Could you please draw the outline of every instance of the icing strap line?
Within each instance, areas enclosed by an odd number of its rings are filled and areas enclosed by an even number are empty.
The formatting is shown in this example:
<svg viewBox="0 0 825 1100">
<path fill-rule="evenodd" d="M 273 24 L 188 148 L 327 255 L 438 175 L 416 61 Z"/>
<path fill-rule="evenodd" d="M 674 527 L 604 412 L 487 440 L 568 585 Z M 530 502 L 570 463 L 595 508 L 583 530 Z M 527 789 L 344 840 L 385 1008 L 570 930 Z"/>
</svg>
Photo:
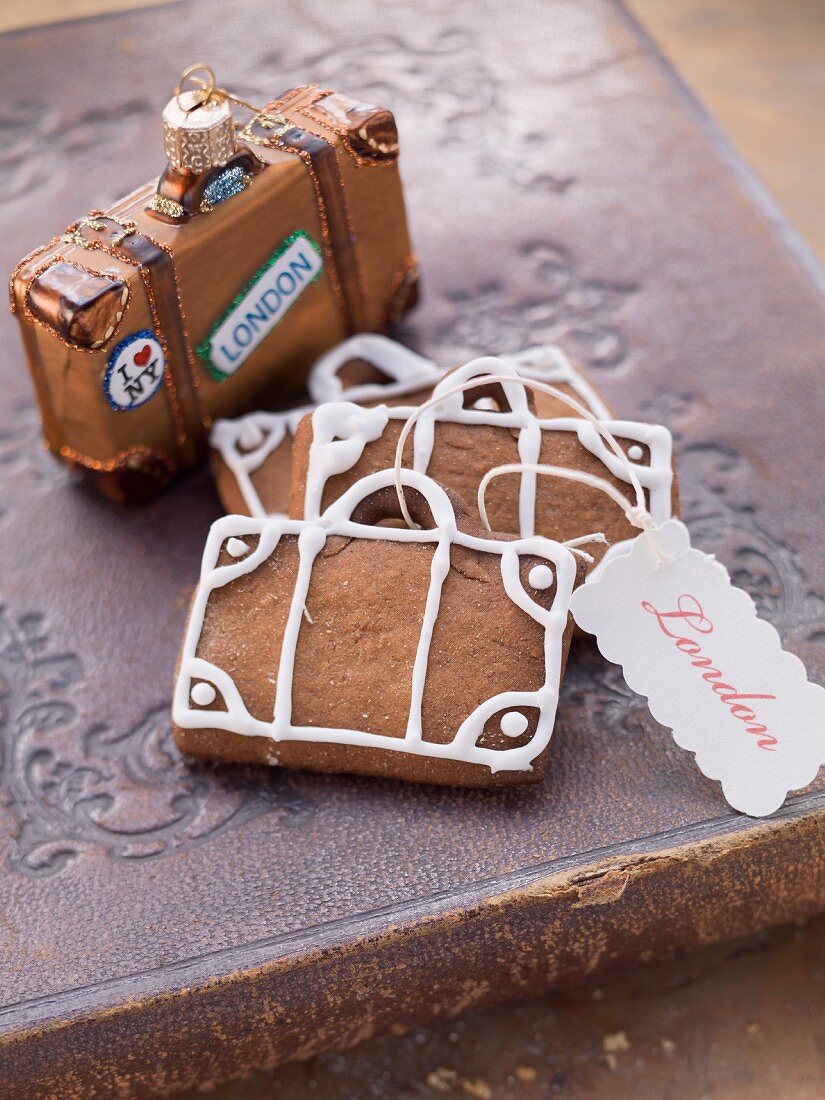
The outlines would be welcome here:
<svg viewBox="0 0 825 1100">
<path fill-rule="evenodd" d="M 401 475 L 404 446 L 415 424 L 425 412 L 436 407 L 449 398 L 491 383 L 506 385 L 514 384 L 542 393 L 559 401 L 588 421 L 601 436 L 624 469 L 626 479 L 633 489 L 635 497 L 635 505 L 603 478 L 580 471 L 528 462 L 509 464 L 487 472 L 479 488 L 479 508 L 483 506 L 483 492 L 491 479 L 491 475 L 507 472 L 534 475 L 545 473 L 565 479 L 589 484 L 605 492 L 621 507 L 630 523 L 641 529 L 648 538 L 661 561 L 668 560 L 659 546 L 654 534 L 658 527 L 648 511 L 644 487 L 621 446 L 604 421 L 564 391 L 552 385 L 517 375 L 494 372 L 502 365 L 500 360 L 490 357 L 477 362 L 479 369 L 490 363 L 491 373 L 480 372 L 467 380 L 439 393 L 414 410 L 405 422 L 399 435 L 394 462 L 395 488 L 403 518 L 411 529 L 416 527 L 407 507 Z M 485 510 L 482 517 L 489 531 Z"/>
<path fill-rule="evenodd" d="M 660 561 L 664 563 L 673 560 L 661 548 L 654 534 L 658 527 L 649 512 L 630 501 L 606 479 L 588 472 L 545 464 L 512 463 L 499 465 L 487 471 L 479 484 L 477 502 L 480 518 L 486 530 L 491 531 L 485 500 L 486 490 L 493 479 L 504 474 L 530 472 L 535 474 L 555 477 L 588 485 L 601 491 L 611 498 L 623 511 L 629 523 L 646 534 Z M 575 550 L 576 546 L 590 542 L 608 542 L 602 532 L 596 532 L 564 543 L 569 548 Z"/>
</svg>

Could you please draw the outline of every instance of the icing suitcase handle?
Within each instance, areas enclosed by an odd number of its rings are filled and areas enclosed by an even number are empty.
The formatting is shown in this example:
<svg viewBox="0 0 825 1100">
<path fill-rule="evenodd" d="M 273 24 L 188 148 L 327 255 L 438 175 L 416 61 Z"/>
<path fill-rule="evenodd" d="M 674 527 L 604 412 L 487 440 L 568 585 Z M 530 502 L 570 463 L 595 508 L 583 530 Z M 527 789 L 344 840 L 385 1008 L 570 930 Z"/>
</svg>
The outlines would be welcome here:
<svg viewBox="0 0 825 1100">
<path fill-rule="evenodd" d="M 356 391 L 360 399 L 369 399 L 373 396 L 380 397 L 383 387 L 389 383 L 407 383 L 419 381 L 424 385 L 432 384 L 441 377 L 442 373 L 434 362 L 383 336 L 371 333 L 362 333 L 347 339 L 321 357 L 314 366 L 307 381 L 307 386 L 312 402 L 317 403 L 339 400 L 345 396 L 353 397 Z M 342 368 L 354 360 L 362 360 L 377 370 L 386 380 L 347 384 L 341 375 Z"/>
<path fill-rule="evenodd" d="M 360 525 L 374 527 L 386 520 L 403 520 L 399 502 L 394 469 L 386 469 L 364 477 L 327 508 L 322 518 L 324 522 L 330 521 L 334 524 L 347 521 Z M 476 529 L 465 504 L 459 496 L 432 479 L 415 471 L 401 470 L 401 480 L 409 513 L 419 528 L 426 530 L 438 528 L 446 531 Z"/>
<path fill-rule="evenodd" d="M 504 359 L 485 357 L 475 360 L 443 377 L 433 389 L 432 401 L 444 394 L 448 395 L 439 404 L 439 419 L 448 420 L 456 414 L 460 415 L 465 408 L 474 406 L 480 398 L 493 403 L 482 406 L 486 412 L 511 412 L 515 414 L 534 415 L 534 404 L 532 394 L 520 379 L 517 362 Z M 459 393 L 452 392 L 459 386 L 477 377 L 482 379 L 491 374 L 500 376 L 512 375 L 513 382 L 480 382 L 479 387 Z M 435 416 L 436 409 L 431 409 L 422 416 Z"/>
</svg>

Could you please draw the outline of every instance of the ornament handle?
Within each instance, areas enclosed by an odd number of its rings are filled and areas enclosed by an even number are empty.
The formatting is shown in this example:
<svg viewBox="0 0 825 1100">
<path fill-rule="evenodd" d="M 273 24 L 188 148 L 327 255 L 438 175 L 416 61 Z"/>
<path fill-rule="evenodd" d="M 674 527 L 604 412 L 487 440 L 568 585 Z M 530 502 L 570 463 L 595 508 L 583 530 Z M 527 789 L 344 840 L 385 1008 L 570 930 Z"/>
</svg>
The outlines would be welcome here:
<svg viewBox="0 0 825 1100">
<path fill-rule="evenodd" d="M 214 70 L 207 63 L 199 62 L 186 68 L 182 73 L 174 91 L 174 95 L 180 108 L 183 112 L 188 113 L 206 103 L 211 97 L 222 98 L 250 110 L 256 114 L 263 114 L 263 108 L 254 105 L 223 88 L 217 86 Z M 187 79 L 200 87 L 196 90 L 190 90 L 189 95 L 193 97 L 192 101 L 185 104 L 181 99 Z M 207 75 L 206 81 L 194 74 L 202 72 Z"/>
<path fill-rule="evenodd" d="M 182 72 L 174 91 L 178 106 L 185 114 L 201 106 L 208 101 L 216 90 L 216 79 L 213 69 L 205 63 L 200 62 L 189 66 Z M 182 101 L 182 95 L 186 81 L 190 79 L 201 87 L 197 90 L 191 90 L 186 102 Z M 206 72 L 208 80 L 204 81 L 193 76 L 198 72 Z"/>
</svg>

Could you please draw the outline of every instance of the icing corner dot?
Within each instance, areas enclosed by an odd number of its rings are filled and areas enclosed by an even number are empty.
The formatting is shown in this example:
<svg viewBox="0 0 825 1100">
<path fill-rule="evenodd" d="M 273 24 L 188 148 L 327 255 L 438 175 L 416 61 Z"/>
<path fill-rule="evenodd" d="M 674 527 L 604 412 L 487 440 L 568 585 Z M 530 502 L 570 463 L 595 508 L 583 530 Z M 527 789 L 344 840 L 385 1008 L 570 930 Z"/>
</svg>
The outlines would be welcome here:
<svg viewBox="0 0 825 1100">
<path fill-rule="evenodd" d="M 226 543 L 226 551 L 234 558 L 239 558 L 245 555 L 250 549 L 249 545 L 241 539 L 232 536 Z"/>
<path fill-rule="evenodd" d="M 554 582 L 554 576 L 552 571 L 547 565 L 536 565 L 530 571 L 528 575 L 528 582 L 532 588 L 539 590 L 545 590 L 551 587 Z"/>
<path fill-rule="evenodd" d="M 190 696 L 193 703 L 198 706 L 207 706 L 216 700 L 216 691 L 214 686 L 205 681 L 200 681 L 191 688 Z"/>
<path fill-rule="evenodd" d="M 502 716 L 500 723 L 501 732 L 506 736 L 514 738 L 522 735 L 526 730 L 528 726 L 528 720 L 525 715 L 517 711 L 509 711 Z"/>
<path fill-rule="evenodd" d="M 642 447 L 637 444 L 629 446 L 627 453 L 629 458 L 633 461 L 638 461 L 642 459 L 644 453 Z"/>
</svg>

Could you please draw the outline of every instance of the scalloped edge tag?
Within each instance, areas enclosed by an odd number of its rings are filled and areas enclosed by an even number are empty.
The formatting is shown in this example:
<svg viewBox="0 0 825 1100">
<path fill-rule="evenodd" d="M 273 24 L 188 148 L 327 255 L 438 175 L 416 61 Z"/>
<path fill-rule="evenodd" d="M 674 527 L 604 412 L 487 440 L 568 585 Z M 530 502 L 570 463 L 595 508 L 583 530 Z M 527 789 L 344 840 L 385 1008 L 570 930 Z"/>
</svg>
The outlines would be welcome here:
<svg viewBox="0 0 825 1100">
<path fill-rule="evenodd" d="M 621 665 L 628 687 L 647 698 L 652 717 L 671 729 L 677 745 L 694 753 L 697 765 L 706 777 L 719 781 L 728 804 L 749 816 L 762 817 L 777 811 L 789 792 L 810 784 L 825 761 L 825 688 L 810 682 L 800 658 L 784 650 L 775 627 L 759 617 L 751 596 L 733 585 L 726 569 L 713 556 L 691 547 L 688 529 L 678 520 L 670 520 L 654 531 L 657 544 L 670 560 L 663 563 L 644 534 L 637 536 L 572 595 L 570 609 L 580 629 L 595 635 L 599 650 L 608 661 Z"/>
</svg>

